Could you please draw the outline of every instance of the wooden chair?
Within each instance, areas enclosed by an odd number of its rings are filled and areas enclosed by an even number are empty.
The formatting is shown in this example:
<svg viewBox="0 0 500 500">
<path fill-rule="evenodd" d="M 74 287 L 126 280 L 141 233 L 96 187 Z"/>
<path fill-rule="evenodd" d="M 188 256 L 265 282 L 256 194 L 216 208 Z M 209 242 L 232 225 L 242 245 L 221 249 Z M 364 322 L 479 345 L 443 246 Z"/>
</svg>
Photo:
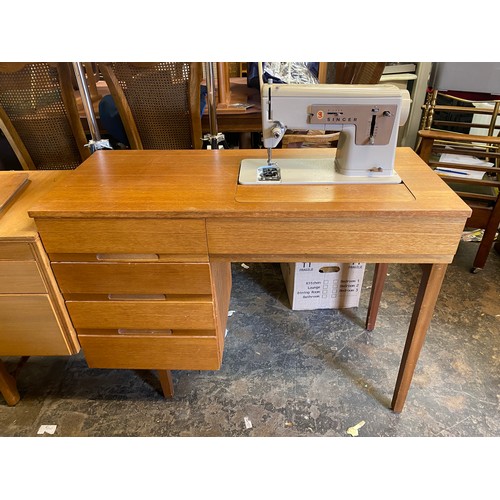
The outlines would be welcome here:
<svg viewBox="0 0 500 500">
<path fill-rule="evenodd" d="M 37 62 L 35 63 L 0 63 L 0 127 L 24 169 L 28 170 L 43 169 L 74 169 L 85 159 L 91 155 L 85 145 L 87 141 L 79 116 L 71 81 L 71 63 L 57 63 Z"/>
<path fill-rule="evenodd" d="M 465 226 L 472 229 L 483 229 L 484 233 L 476 254 L 471 271 L 476 272 L 484 268 L 500 223 L 500 138 L 498 132 L 497 118 L 500 110 L 500 101 L 479 102 L 460 99 L 434 90 L 429 92 L 424 106 L 421 129 L 418 133 L 419 141 L 416 149 L 421 158 L 472 208 L 472 214 Z M 489 165 L 479 164 L 478 160 L 488 161 Z M 444 154 L 456 156 L 440 156 Z"/>
<path fill-rule="evenodd" d="M 202 149 L 202 137 L 200 103 L 200 85 L 202 77 L 202 63 L 176 62 L 142 63 L 119 62 L 98 64 L 122 119 L 131 149 Z"/>
</svg>

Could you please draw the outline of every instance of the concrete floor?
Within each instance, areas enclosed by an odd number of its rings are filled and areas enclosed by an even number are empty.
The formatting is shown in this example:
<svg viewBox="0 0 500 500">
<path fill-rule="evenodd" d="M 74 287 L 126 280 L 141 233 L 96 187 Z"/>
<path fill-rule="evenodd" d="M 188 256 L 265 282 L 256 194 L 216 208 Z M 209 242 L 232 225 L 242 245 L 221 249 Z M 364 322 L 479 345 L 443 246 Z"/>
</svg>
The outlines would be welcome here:
<svg viewBox="0 0 500 500">
<path fill-rule="evenodd" d="M 500 256 L 492 250 L 485 269 L 476 275 L 469 273 L 477 243 L 462 241 L 454 262 L 449 267 L 432 322 L 403 412 L 395 415 L 389 408 L 417 286 L 418 265 L 390 265 L 376 329 L 368 333 L 364 328 L 373 267 L 368 264 L 359 308 L 345 310 L 291 311 L 278 264 L 249 264 L 249 269 L 233 263 L 233 287 L 225 351 L 221 371 L 173 371 L 176 395 L 170 401 L 162 397 L 154 372 L 88 369 L 82 354 L 69 358 L 31 358 L 19 374 L 18 385 L 22 399 L 15 407 L 8 407 L 0 397 L 0 436 L 36 436 L 41 425 L 57 425 L 54 436 L 214 436 L 349 437 L 346 430 L 364 420 L 358 436 L 417 437 L 451 436 L 460 437 L 500 437 Z M 18 360 L 4 358 L 9 367 Z"/>
</svg>

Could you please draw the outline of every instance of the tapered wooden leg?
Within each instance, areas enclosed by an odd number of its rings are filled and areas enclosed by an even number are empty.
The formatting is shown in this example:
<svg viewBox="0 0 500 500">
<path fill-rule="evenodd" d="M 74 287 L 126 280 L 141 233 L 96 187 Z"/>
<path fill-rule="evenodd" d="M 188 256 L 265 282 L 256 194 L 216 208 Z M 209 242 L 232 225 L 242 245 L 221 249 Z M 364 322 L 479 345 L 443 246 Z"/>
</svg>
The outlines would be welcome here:
<svg viewBox="0 0 500 500">
<path fill-rule="evenodd" d="M 382 293 L 387 275 L 388 265 L 387 263 L 379 263 L 375 265 L 370 298 L 366 322 L 366 329 L 371 332 L 375 327 L 376 320 L 378 312 Z"/>
<path fill-rule="evenodd" d="M 158 375 L 164 396 L 167 397 L 173 397 L 174 393 L 174 389 L 172 377 L 170 370 L 158 370 Z"/>
<path fill-rule="evenodd" d="M 422 266 L 422 277 L 405 345 L 394 392 L 391 407 L 394 412 L 401 412 L 403 408 L 423 343 L 430 323 L 445 274 L 447 268 L 447 264 L 426 264 Z"/>
<path fill-rule="evenodd" d="M 497 201 L 489 218 L 489 222 L 485 228 L 482 239 L 480 243 L 473 263 L 472 272 L 476 273 L 484 268 L 493 244 L 495 236 L 499 226 L 500 218 L 500 197 Z"/>
<path fill-rule="evenodd" d="M 18 392 L 15 379 L 12 375 L 9 374 L 6 367 L 4 363 L 0 359 L 0 391 L 9 406 L 14 406 L 19 402 L 20 398 L 19 392 Z"/>
</svg>

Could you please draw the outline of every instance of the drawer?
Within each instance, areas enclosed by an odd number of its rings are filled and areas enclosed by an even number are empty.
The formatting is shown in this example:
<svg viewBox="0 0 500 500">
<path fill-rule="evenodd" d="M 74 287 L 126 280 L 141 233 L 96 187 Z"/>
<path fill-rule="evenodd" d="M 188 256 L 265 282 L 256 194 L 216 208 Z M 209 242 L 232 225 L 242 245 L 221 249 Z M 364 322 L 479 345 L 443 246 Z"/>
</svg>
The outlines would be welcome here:
<svg viewBox="0 0 500 500">
<path fill-rule="evenodd" d="M 32 261 L 0 261 L 0 293 L 48 293 L 39 271 L 36 262 Z"/>
<path fill-rule="evenodd" d="M 67 355 L 73 353 L 68 346 L 51 304 L 47 295 L 0 295 L 0 355 L 11 356 L 36 356 Z"/>
<path fill-rule="evenodd" d="M 194 264 L 140 263 L 55 263 L 51 264 L 60 289 L 63 294 L 201 294 L 208 295 L 212 294 L 209 264 L 205 263 Z"/>
<path fill-rule="evenodd" d="M 207 248 L 205 222 L 201 220 L 181 219 L 182 220 L 156 219 L 43 219 L 36 218 L 36 224 L 46 251 L 50 254 L 155 254 L 175 255 L 182 254 L 192 256 L 207 256 Z"/>
<path fill-rule="evenodd" d="M 34 260 L 33 254 L 29 244 L 25 242 L 10 242 L 0 241 L 0 260 L 13 260 L 17 261 Z"/>
<path fill-rule="evenodd" d="M 293 260 L 310 260 L 314 256 L 320 256 L 319 261 L 329 261 L 350 256 L 351 261 L 394 262 L 393 258 L 419 262 L 423 255 L 439 260 L 439 256 L 453 255 L 463 227 L 463 222 L 452 221 L 439 223 L 435 220 L 430 227 L 424 220 L 415 216 L 410 218 L 378 217 L 367 223 L 367 218 L 333 219 L 318 220 L 312 219 L 269 219 L 264 222 L 260 220 L 224 219 L 207 221 L 208 241 L 211 255 L 229 255 L 233 261 L 242 258 L 270 257 L 283 262 L 283 257 L 294 256 Z M 432 230 L 443 236 L 438 242 L 431 236 Z"/>
<path fill-rule="evenodd" d="M 137 329 L 141 330 L 156 329 L 160 330 L 169 329 L 194 330 L 215 330 L 214 308 L 211 300 L 202 301 L 198 300 L 149 300 L 147 295 L 144 300 L 117 300 L 95 301 L 77 301 L 67 300 L 66 305 L 78 334 L 81 329 Z"/>
<path fill-rule="evenodd" d="M 83 349 L 86 360 L 90 368 L 116 368 L 131 369 L 216 370 L 220 368 L 222 359 L 222 352 L 215 337 L 202 336 L 198 337 L 185 336 L 124 335 L 88 334 L 78 336 Z"/>
</svg>

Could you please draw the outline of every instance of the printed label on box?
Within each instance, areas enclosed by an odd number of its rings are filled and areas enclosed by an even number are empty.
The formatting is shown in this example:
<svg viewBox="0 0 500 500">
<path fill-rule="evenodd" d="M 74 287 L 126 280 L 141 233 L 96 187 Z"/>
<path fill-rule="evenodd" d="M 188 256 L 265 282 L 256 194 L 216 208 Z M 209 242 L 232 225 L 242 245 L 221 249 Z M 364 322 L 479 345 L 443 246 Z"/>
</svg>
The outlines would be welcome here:
<svg viewBox="0 0 500 500">
<path fill-rule="evenodd" d="M 293 310 L 306 310 L 332 308 L 343 308 L 358 307 L 366 263 L 321 263 L 303 262 L 301 263 L 282 263 L 281 267 L 291 306 Z"/>
</svg>

